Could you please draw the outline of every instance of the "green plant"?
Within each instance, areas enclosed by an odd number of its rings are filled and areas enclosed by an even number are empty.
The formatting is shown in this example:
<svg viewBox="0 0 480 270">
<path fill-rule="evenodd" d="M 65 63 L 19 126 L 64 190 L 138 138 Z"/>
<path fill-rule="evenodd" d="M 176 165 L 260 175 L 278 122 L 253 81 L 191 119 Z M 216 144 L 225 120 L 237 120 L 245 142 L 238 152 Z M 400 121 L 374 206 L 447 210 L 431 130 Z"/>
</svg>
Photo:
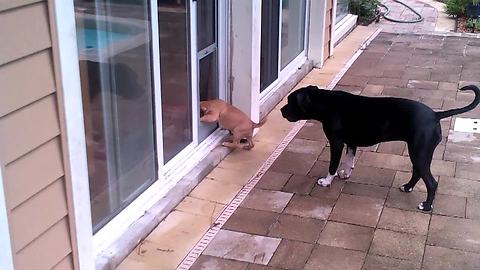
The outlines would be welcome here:
<svg viewBox="0 0 480 270">
<path fill-rule="evenodd" d="M 466 13 L 466 9 L 468 4 L 472 3 L 472 0 L 447 0 L 446 3 L 446 8 L 445 12 L 449 15 L 455 17 L 460 17 L 465 15 Z"/>
<path fill-rule="evenodd" d="M 375 19 L 379 1 L 377 0 L 349 0 L 349 12 L 353 14 L 358 15 L 358 19 L 361 24 L 369 23 L 370 22 L 374 19 Z"/>
<path fill-rule="evenodd" d="M 470 18 L 465 21 L 465 27 L 469 28 L 474 29 L 477 31 L 480 31 L 480 19 L 479 19 Z"/>
</svg>

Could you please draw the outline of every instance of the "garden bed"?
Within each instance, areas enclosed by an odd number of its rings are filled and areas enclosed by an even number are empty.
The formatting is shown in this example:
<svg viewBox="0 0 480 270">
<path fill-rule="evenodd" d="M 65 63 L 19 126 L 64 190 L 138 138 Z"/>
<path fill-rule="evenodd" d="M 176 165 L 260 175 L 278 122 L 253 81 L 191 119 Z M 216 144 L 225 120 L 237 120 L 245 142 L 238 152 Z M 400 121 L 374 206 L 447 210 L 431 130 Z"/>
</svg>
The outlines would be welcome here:
<svg viewBox="0 0 480 270">
<path fill-rule="evenodd" d="M 455 30 L 456 32 L 469 33 L 480 33 L 480 19 L 477 19 L 477 24 L 479 25 L 475 28 L 466 26 L 469 24 L 467 22 L 468 18 L 464 17 L 458 17 L 460 18 L 456 18 L 456 25 Z"/>
</svg>

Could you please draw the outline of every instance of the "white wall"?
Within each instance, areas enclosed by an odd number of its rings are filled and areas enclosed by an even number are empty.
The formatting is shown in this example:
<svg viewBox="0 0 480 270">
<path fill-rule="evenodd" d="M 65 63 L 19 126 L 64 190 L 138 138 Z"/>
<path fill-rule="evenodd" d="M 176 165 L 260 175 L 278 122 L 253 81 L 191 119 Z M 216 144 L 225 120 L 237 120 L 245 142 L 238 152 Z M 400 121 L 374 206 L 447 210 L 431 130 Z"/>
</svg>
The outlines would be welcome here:
<svg viewBox="0 0 480 270">
<path fill-rule="evenodd" d="M 230 82 L 232 93 L 232 104 L 237 107 L 250 116 L 253 121 L 258 122 L 259 118 L 260 76 L 260 57 L 261 35 L 261 0 L 231 0 L 231 9 L 229 13 L 231 16 L 231 37 L 230 41 L 231 63 L 231 75 Z"/>
</svg>

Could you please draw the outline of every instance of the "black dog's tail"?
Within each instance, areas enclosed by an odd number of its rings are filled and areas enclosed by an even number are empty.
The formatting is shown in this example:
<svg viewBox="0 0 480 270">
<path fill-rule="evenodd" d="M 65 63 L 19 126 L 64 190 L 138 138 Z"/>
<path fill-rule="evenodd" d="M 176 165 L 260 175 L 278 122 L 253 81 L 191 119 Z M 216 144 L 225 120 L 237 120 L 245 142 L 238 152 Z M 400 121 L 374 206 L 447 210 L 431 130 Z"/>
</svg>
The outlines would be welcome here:
<svg viewBox="0 0 480 270">
<path fill-rule="evenodd" d="M 475 92 L 475 97 L 471 104 L 468 105 L 462 108 L 458 108 L 445 111 L 437 112 L 436 113 L 437 119 L 442 119 L 448 117 L 466 112 L 471 110 L 475 108 L 480 102 L 480 90 L 477 86 L 473 85 L 469 85 L 461 88 L 460 90 L 464 91 L 465 90 L 471 90 Z"/>
</svg>

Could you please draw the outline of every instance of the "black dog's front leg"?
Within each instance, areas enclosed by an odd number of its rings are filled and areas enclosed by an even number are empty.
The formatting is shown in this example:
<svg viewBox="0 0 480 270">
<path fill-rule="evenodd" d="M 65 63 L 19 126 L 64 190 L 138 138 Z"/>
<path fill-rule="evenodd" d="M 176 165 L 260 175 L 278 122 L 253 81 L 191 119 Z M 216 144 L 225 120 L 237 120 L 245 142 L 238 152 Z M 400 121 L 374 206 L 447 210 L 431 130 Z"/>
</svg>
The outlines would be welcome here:
<svg viewBox="0 0 480 270">
<path fill-rule="evenodd" d="M 330 185 L 334 178 L 337 174 L 337 170 L 339 166 L 344 145 L 342 142 L 332 142 L 331 140 L 330 145 L 330 158 L 329 171 L 328 175 L 324 178 L 320 178 L 317 182 L 318 184 L 323 186 L 325 187 L 330 186 Z"/>
</svg>

